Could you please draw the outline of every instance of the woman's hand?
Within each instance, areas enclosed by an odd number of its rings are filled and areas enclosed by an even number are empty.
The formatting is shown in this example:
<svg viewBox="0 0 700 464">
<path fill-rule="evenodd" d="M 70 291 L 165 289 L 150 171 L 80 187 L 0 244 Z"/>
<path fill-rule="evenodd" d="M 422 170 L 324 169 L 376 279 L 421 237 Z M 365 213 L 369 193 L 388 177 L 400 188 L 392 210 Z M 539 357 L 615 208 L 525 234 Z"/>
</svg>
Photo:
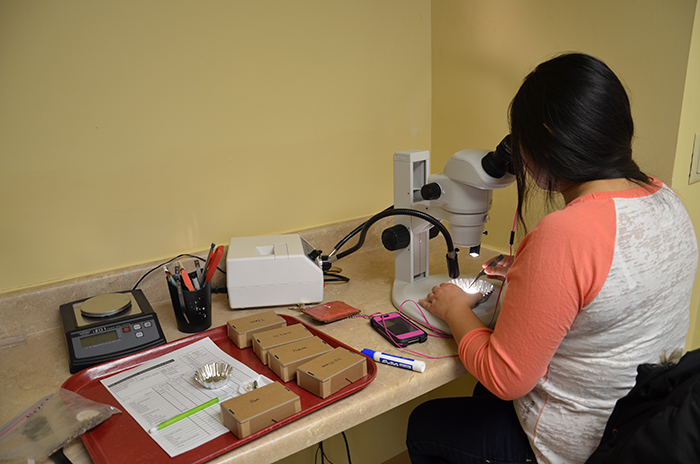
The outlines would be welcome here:
<svg viewBox="0 0 700 464">
<path fill-rule="evenodd" d="M 436 316 L 447 322 L 449 312 L 456 314 L 463 313 L 466 311 L 470 312 L 483 297 L 482 293 L 467 293 L 459 287 L 447 282 L 445 282 L 437 286 L 433 287 L 432 292 L 428 294 L 425 300 L 419 300 L 419 304 Z"/>
<path fill-rule="evenodd" d="M 483 264 L 482 267 L 485 271 L 487 276 L 498 280 L 504 281 L 507 273 L 511 266 L 513 261 L 513 256 L 508 256 L 501 259 L 496 265 L 491 265 L 493 260 Z"/>
<path fill-rule="evenodd" d="M 447 323 L 455 340 L 459 343 L 463 336 L 470 331 L 479 328 L 487 327 L 475 314 L 472 309 L 484 296 L 480 293 L 467 293 L 457 286 L 446 282 L 432 288 L 432 292 L 428 294 L 425 300 L 419 300 L 420 305 Z"/>
</svg>

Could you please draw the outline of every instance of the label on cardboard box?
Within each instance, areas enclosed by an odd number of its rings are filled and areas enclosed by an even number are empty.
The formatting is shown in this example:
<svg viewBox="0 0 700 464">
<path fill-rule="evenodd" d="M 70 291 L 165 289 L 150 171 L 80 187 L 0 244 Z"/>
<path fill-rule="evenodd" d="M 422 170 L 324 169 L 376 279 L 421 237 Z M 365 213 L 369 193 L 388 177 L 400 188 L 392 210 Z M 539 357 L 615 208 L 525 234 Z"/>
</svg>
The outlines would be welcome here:
<svg viewBox="0 0 700 464">
<path fill-rule="evenodd" d="M 367 375 L 367 364 L 364 356 L 351 352 L 341 347 L 337 347 L 333 350 L 319 356 L 308 362 L 301 365 L 297 368 L 297 384 L 308 391 L 324 398 Z"/>
<path fill-rule="evenodd" d="M 324 353 L 331 351 L 333 348 L 324 341 L 318 337 L 314 337 L 307 338 L 268 349 L 268 364 L 273 372 L 275 372 L 285 383 L 296 378 L 296 368 L 300 365 Z"/>
<path fill-rule="evenodd" d="M 286 326 L 286 321 L 272 310 L 267 310 L 258 313 L 228 321 L 227 326 L 227 333 L 229 338 L 240 348 L 245 348 L 251 345 L 253 333 L 269 330 Z"/>
<path fill-rule="evenodd" d="M 224 425 L 239 438 L 243 438 L 301 411 L 301 404 L 298 396 L 278 382 L 272 383 L 221 403 L 221 414 Z"/>
<path fill-rule="evenodd" d="M 303 324 L 297 324 L 275 329 L 256 333 L 253 337 L 253 349 L 256 354 L 263 364 L 268 365 L 267 352 L 270 348 L 282 345 L 313 336 Z"/>
</svg>

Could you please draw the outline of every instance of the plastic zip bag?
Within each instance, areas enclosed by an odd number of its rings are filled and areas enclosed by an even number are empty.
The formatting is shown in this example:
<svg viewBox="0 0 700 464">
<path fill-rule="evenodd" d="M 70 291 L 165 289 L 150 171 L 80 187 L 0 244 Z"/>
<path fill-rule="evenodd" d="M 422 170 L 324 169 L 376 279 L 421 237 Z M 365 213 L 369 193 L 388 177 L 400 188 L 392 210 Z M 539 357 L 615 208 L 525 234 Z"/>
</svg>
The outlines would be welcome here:
<svg viewBox="0 0 700 464">
<path fill-rule="evenodd" d="M 122 412 L 113 406 L 95 402 L 69 390 L 61 388 L 57 393 L 47 396 L 5 426 L 0 431 L 0 464 L 13 463 L 44 462 L 51 456 L 61 450 L 63 446 L 84 433 L 100 424 L 116 413 Z"/>
</svg>

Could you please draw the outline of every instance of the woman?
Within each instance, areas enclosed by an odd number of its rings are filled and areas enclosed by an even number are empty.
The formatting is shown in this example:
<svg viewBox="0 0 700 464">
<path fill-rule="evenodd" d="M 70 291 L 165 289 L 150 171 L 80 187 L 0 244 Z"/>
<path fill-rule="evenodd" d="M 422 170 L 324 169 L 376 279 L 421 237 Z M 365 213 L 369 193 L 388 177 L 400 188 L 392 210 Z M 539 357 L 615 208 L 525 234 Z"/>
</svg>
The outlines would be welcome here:
<svg viewBox="0 0 700 464">
<path fill-rule="evenodd" d="M 633 387 L 638 364 L 658 362 L 662 353 L 684 348 L 689 325 L 689 305 L 698 259 L 698 249 L 694 231 L 683 204 L 665 184 L 642 173 L 632 158 L 633 123 L 627 93 L 615 74 L 600 60 L 583 54 L 565 54 L 539 65 L 525 80 L 511 103 L 512 164 L 516 174 L 520 212 L 527 197 L 526 175 L 551 194 L 562 194 L 566 207 L 546 216 L 522 239 L 514 259 L 486 269 L 491 276 L 504 276 L 508 286 L 494 331 L 486 328 L 471 310 L 478 299 L 447 283 L 437 286 L 420 304 L 448 323 L 458 344 L 460 360 L 479 381 L 473 397 L 437 400 L 423 404 L 414 411 L 409 422 L 407 444 L 413 463 L 449 462 L 454 463 L 485 462 L 583 463 L 596 447 L 615 402 Z"/>
</svg>

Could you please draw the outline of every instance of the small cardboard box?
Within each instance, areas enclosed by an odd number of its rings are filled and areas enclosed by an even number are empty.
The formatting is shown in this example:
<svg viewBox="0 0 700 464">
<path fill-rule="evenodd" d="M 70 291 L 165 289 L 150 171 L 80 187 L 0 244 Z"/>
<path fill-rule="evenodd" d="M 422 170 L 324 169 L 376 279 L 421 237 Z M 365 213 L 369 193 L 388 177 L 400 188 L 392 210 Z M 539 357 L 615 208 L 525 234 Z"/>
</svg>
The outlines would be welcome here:
<svg viewBox="0 0 700 464">
<path fill-rule="evenodd" d="M 266 331 L 260 332 L 253 335 L 252 342 L 253 350 L 264 365 L 268 365 L 268 360 L 267 351 L 271 348 L 313 336 L 303 324 L 296 324 Z"/>
<path fill-rule="evenodd" d="M 268 310 L 259 313 L 228 321 L 227 326 L 227 333 L 229 338 L 235 343 L 237 347 L 242 349 L 251 346 L 252 338 L 253 334 L 258 332 L 275 329 L 286 326 L 286 321 L 272 310 Z"/>
<path fill-rule="evenodd" d="M 332 351 L 319 356 L 297 368 L 297 385 L 320 397 L 325 398 L 367 375 L 367 364 L 364 356 L 351 352 L 339 346 Z"/>
<path fill-rule="evenodd" d="M 267 385 L 221 403 L 222 422 L 234 435 L 240 439 L 248 436 L 301 411 L 301 402 L 297 395 L 279 383 L 275 382 Z"/>
<path fill-rule="evenodd" d="M 315 336 L 268 349 L 268 364 L 271 370 L 280 377 L 282 381 L 287 382 L 296 378 L 296 368 L 322 354 L 331 351 L 333 348 L 320 338 Z"/>
</svg>

